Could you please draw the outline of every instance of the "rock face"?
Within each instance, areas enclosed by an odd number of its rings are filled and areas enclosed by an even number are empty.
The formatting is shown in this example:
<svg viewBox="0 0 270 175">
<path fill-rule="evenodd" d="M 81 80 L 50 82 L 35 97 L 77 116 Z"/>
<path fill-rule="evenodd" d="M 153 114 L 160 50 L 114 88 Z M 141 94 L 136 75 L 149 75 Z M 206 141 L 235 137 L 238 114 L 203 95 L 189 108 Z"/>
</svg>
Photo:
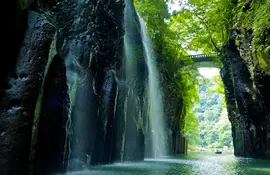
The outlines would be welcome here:
<svg viewBox="0 0 270 175">
<path fill-rule="evenodd" d="M 171 123 L 171 127 L 170 127 L 172 132 L 170 137 L 171 139 L 171 150 L 172 150 L 171 154 L 187 154 L 188 143 L 186 138 L 183 134 L 178 131 L 180 131 L 184 128 L 183 124 L 185 122 L 183 118 L 183 115 L 181 115 L 183 106 L 183 102 L 182 99 L 178 99 L 180 100 L 176 100 L 176 104 L 173 105 L 178 106 L 175 111 L 171 111 L 175 113 L 174 114 L 170 122 Z M 182 125 L 179 124 L 181 124 L 182 122 Z M 179 117 L 180 116 L 182 117 Z"/>
<path fill-rule="evenodd" d="M 102 164 L 117 161 L 125 161 L 144 160 L 144 136 L 147 131 L 147 101 L 144 97 L 147 72 L 141 41 L 138 17 L 134 8 L 132 0 L 111 0 L 73 1 L 55 0 L 47 1 L 43 0 L 31 1 L 20 1 L 16 4 L 10 4 L 14 9 L 15 16 L 8 20 L 23 21 L 10 27 L 16 43 L 7 43 L 8 47 L 13 44 L 19 47 L 17 52 L 15 46 L 11 56 L 12 61 L 6 68 L 1 66 L 0 80 L 5 83 L 0 85 L 0 174 L 33 174 L 44 175 L 56 173 L 62 173 L 68 170 L 80 170 L 86 168 L 91 164 Z M 131 58 L 124 50 L 124 33 L 134 44 L 128 49 L 134 53 Z M 22 22 L 27 18 L 27 25 Z M 30 7 L 32 11 L 26 10 Z M 13 31 L 17 29 L 22 32 Z M 124 12 L 126 2 L 126 12 Z M 17 9 L 16 5 L 20 5 Z"/>
<path fill-rule="evenodd" d="M 268 99 L 265 99 L 269 92 L 265 93 L 265 88 L 268 87 L 268 76 L 262 73 L 258 72 L 252 77 L 253 72 L 249 70 L 248 63 L 244 60 L 235 44 L 234 37 L 228 43 L 224 51 L 223 59 L 224 67 L 221 71 L 221 75 L 225 86 L 225 92 L 229 117 L 232 124 L 232 130 L 234 147 L 236 156 L 256 157 L 265 158 L 269 158 L 269 136 L 267 136 L 269 131 L 269 117 L 267 109 L 269 108 Z M 251 60 L 254 58 L 250 57 L 248 58 Z"/>
<path fill-rule="evenodd" d="M 23 42 L 17 59 L 16 70 L 9 79 L 9 86 L 5 91 L 5 93 L 1 101 L 0 126 L 0 130 L 1 134 L 0 139 L 1 140 L 0 145 L 1 155 L 0 160 L 1 174 L 27 174 L 29 162 L 29 154 L 31 142 L 31 134 L 35 108 L 36 107 L 36 103 L 41 86 L 45 68 L 47 62 L 50 46 L 55 32 L 55 28 L 50 23 L 34 12 L 29 12 L 28 16 L 26 29 Z"/>
<path fill-rule="evenodd" d="M 113 73 L 107 71 L 103 81 L 104 82 L 102 86 L 99 111 L 98 122 L 98 127 L 96 133 L 96 137 L 95 141 L 91 158 L 91 162 L 92 164 L 103 163 L 109 163 L 114 160 L 111 159 L 113 139 L 113 133 L 115 129 L 114 124 L 114 116 L 115 118 L 114 112 L 116 93 L 116 85 L 115 78 Z"/>
<path fill-rule="evenodd" d="M 269 1 L 257 2 L 259 1 L 248 0 L 243 6 L 241 14 L 236 17 L 234 28 L 232 31 L 232 36 L 228 44 L 224 47 L 222 60 L 225 67 L 221 70 L 221 74 L 225 87 L 225 92 L 229 117 L 232 124 L 233 144 L 234 142 L 235 155 L 240 156 L 264 158 L 270 159 L 270 121 L 269 110 L 270 106 L 269 91 L 270 78 L 269 69 L 269 43 L 269 28 L 266 27 L 270 25 L 269 20 L 268 13 L 270 5 Z"/>
<path fill-rule="evenodd" d="M 40 100 L 38 103 L 41 103 L 39 108 L 36 108 L 36 113 L 39 113 L 38 118 L 34 122 L 38 122 L 36 130 L 38 130 L 35 142 L 37 142 L 32 145 L 36 147 L 31 149 L 37 153 L 33 155 L 33 159 L 34 174 L 54 174 L 56 170 L 60 173 L 64 172 L 67 166 L 68 150 L 66 143 L 67 141 L 67 132 L 68 132 L 66 128 L 68 120 L 69 104 L 68 106 L 69 98 L 69 94 L 67 94 L 66 73 L 66 69 L 64 60 L 60 57 L 57 54 L 48 65 L 49 68 L 44 81 L 44 84 Z"/>
<path fill-rule="evenodd" d="M 123 70 L 124 76 L 124 81 L 121 89 L 120 87 L 119 92 L 123 90 L 127 92 L 124 105 L 125 105 L 124 115 L 121 119 L 126 121 L 125 126 L 125 130 L 122 134 L 124 141 L 122 148 L 122 160 L 127 161 L 134 161 L 143 160 L 144 156 L 144 146 L 143 121 L 147 121 L 147 114 L 142 112 L 147 110 L 146 106 L 144 106 L 145 86 L 147 80 L 146 61 L 144 57 L 143 45 L 141 36 L 140 31 L 140 26 L 139 19 L 132 0 L 125 0 L 124 21 L 124 26 L 125 32 L 124 41 L 125 47 L 124 52 L 125 58 L 122 63 L 124 68 Z"/>
</svg>

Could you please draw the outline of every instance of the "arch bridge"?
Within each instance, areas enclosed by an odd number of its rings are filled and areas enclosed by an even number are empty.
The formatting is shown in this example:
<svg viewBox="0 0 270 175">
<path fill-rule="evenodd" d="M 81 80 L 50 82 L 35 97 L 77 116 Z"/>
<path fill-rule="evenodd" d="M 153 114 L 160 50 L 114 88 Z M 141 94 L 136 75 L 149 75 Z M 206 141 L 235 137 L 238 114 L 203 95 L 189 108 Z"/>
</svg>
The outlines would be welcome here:
<svg viewBox="0 0 270 175">
<path fill-rule="evenodd" d="M 212 54 L 201 54 L 191 55 L 187 56 L 188 60 L 192 59 L 194 62 L 193 66 L 194 64 L 197 67 L 213 67 L 220 68 L 222 67 L 222 63 L 220 62 L 219 55 L 218 53 L 214 53 Z M 183 63 L 185 64 L 183 65 L 189 65 L 187 64 Z"/>
</svg>

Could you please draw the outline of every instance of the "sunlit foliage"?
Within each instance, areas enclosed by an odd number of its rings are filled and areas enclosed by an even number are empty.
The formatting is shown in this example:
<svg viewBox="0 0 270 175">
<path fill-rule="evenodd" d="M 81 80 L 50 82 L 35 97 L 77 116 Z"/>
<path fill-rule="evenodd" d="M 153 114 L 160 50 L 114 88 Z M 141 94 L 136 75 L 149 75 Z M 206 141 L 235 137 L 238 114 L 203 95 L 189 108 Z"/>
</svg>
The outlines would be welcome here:
<svg viewBox="0 0 270 175">
<path fill-rule="evenodd" d="M 190 145 L 195 145 L 199 140 L 199 124 L 197 119 L 195 115 L 194 116 L 195 112 L 193 106 L 200 100 L 199 97 L 197 87 L 198 83 L 198 79 L 196 78 L 200 75 L 196 69 L 189 69 L 186 67 L 182 68 L 179 72 L 179 84 L 181 97 L 183 98 L 183 102 L 182 115 L 184 121 L 183 123 L 185 124 L 183 128 L 182 132 L 188 139 Z"/>
<path fill-rule="evenodd" d="M 199 110 L 195 114 L 198 119 L 200 131 L 199 130 L 201 140 L 198 141 L 196 145 L 208 149 L 225 146 L 230 147 L 232 146 L 232 142 L 231 125 L 228 119 L 227 112 L 225 106 L 225 100 L 223 86 L 220 76 L 217 75 L 210 78 L 204 79 L 204 81 L 200 81 L 200 85 L 198 89 L 200 96 L 200 102 L 194 107 Z"/>
<path fill-rule="evenodd" d="M 231 28 L 233 24 L 234 7 L 235 5 L 232 0 L 189 0 L 182 10 L 176 12 L 172 18 L 171 16 L 172 24 L 172 30 L 181 32 L 182 38 L 182 43 L 186 43 L 186 48 L 190 50 L 197 50 L 201 51 L 205 53 L 220 52 L 223 45 L 230 37 Z"/>
</svg>

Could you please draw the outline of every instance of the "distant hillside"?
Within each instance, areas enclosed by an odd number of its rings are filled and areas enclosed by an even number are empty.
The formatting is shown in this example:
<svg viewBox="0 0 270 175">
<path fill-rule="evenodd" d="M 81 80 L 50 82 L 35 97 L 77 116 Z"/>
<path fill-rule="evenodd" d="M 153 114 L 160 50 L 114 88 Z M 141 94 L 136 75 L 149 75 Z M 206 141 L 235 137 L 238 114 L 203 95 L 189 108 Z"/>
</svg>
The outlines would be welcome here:
<svg viewBox="0 0 270 175">
<path fill-rule="evenodd" d="M 210 82 L 210 81 L 200 85 L 198 88 L 200 98 L 200 102 L 194 108 L 197 109 L 196 116 L 198 120 L 199 124 L 199 131 L 200 139 L 197 145 L 203 147 L 224 147 L 222 146 L 232 147 L 231 125 L 229 121 L 227 116 L 227 112 L 226 108 L 221 108 L 224 104 L 224 95 L 220 93 L 210 91 L 210 89 L 214 87 L 214 83 Z"/>
</svg>

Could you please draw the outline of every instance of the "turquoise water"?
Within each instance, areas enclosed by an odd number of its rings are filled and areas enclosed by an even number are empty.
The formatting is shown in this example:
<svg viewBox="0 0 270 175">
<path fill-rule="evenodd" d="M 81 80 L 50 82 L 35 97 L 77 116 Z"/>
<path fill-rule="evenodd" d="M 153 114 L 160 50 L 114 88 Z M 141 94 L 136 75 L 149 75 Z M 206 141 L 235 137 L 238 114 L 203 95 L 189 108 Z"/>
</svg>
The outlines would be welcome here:
<svg viewBox="0 0 270 175">
<path fill-rule="evenodd" d="M 92 167 L 88 170 L 77 172 L 67 173 L 67 175 L 270 175 L 270 161 L 257 159 L 243 158 L 239 158 L 235 157 L 231 154 L 225 154 L 217 155 L 213 153 L 189 153 L 189 155 L 183 156 L 170 157 L 159 159 L 146 159 L 142 162 L 135 162 L 117 163 L 109 165 L 95 166 Z"/>
</svg>

